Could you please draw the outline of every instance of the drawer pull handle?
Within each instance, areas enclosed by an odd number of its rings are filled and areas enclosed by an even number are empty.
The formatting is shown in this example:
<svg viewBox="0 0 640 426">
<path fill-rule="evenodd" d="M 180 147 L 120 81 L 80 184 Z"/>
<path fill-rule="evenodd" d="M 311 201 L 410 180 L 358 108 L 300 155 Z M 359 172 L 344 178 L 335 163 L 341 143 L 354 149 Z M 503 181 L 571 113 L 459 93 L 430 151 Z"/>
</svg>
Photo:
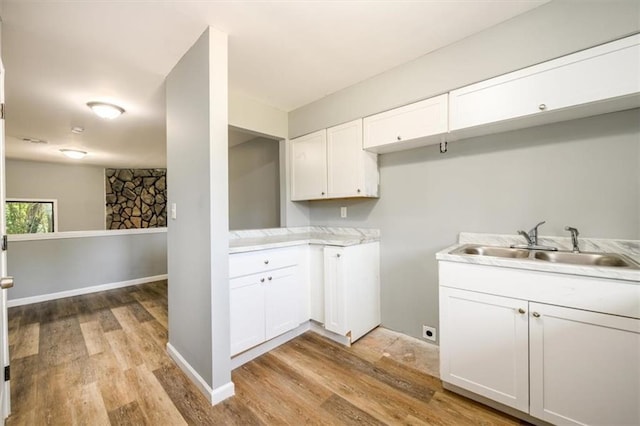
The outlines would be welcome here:
<svg viewBox="0 0 640 426">
<path fill-rule="evenodd" d="M 518 311 L 520 314 L 524 314 L 526 313 L 525 309 L 521 308 L 519 308 Z"/>
<path fill-rule="evenodd" d="M 261 278 L 260 281 L 262 283 L 264 283 L 265 279 L 263 278 Z"/>
<path fill-rule="evenodd" d="M 269 260 L 265 260 L 264 263 L 266 265 L 270 264 L 269 263 Z"/>
<path fill-rule="evenodd" d="M 541 317 L 539 316 L 541 315 L 537 312 L 533 312 L 532 315 L 537 318 Z"/>
<path fill-rule="evenodd" d="M 543 111 L 547 109 L 547 108 L 546 104 L 540 104 L 538 108 L 539 108 L 540 111 Z"/>
<path fill-rule="evenodd" d="M 269 275 L 268 280 L 271 281 L 272 279 L 271 275 L 270 277 Z"/>
</svg>

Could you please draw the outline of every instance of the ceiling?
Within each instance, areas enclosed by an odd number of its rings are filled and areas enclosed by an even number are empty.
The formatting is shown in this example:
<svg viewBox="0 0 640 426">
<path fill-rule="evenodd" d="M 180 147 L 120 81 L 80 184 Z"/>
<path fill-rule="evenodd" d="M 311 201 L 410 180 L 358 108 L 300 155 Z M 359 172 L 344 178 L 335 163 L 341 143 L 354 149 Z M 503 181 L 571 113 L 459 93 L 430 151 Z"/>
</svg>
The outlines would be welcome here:
<svg viewBox="0 0 640 426">
<path fill-rule="evenodd" d="M 45 161 L 67 161 L 58 150 L 62 148 L 78 148 L 89 152 L 83 163 L 119 167 L 161 167 L 166 164 L 164 78 L 209 24 L 229 35 L 229 90 L 287 112 L 521 14 L 549 1 L 396 1 L 380 0 L 358 1 L 199 1 L 3 0 L 0 4 L 2 23 L 2 57 L 6 71 L 6 157 Z M 127 113 L 112 121 L 98 119 L 85 105 L 92 100 L 108 101 L 122 106 Z M 48 144 L 35 144 L 23 141 L 23 136 L 45 140 Z M 74 125 L 86 130 L 80 135 L 69 132 Z"/>
</svg>

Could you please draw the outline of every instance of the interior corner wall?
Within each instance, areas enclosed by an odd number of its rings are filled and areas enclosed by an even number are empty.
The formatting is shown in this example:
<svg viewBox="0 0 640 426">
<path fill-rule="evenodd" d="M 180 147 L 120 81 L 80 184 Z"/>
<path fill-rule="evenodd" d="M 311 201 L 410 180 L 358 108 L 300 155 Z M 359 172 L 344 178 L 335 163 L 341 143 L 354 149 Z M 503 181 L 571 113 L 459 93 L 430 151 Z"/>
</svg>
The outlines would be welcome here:
<svg viewBox="0 0 640 426">
<path fill-rule="evenodd" d="M 217 387 L 230 383 L 229 317 L 228 308 L 228 208 L 227 135 L 228 127 L 227 104 L 227 36 L 209 27 L 168 75 L 166 83 L 167 133 L 167 168 L 172 187 L 182 189 L 168 192 L 168 203 L 177 206 L 177 219 L 169 219 L 167 236 L 168 270 L 169 343 L 176 350 L 215 393 Z"/>
<path fill-rule="evenodd" d="M 229 228 L 233 230 L 272 228 L 280 226 L 280 184 L 279 141 L 266 138 L 256 138 L 235 146 L 229 149 Z"/>
<path fill-rule="evenodd" d="M 383 325 L 416 337 L 420 337 L 422 324 L 438 326 L 438 275 L 435 253 L 454 243 L 460 231 L 510 234 L 546 219 L 548 223 L 541 228 L 542 235 L 564 235 L 563 225 L 577 226 L 585 237 L 640 239 L 640 111 L 633 110 L 449 143 L 449 153 L 441 155 L 436 145 L 380 156 L 380 198 L 376 200 L 344 200 L 307 202 L 311 225 L 372 227 L 381 229 L 381 302 Z M 289 116 L 289 134 L 293 137 L 406 104 L 488 78 L 640 31 L 638 1 L 588 2 L 558 2 L 554 1 L 461 41 L 291 112 Z M 340 206 L 348 206 L 348 219 L 340 219 Z"/>
<path fill-rule="evenodd" d="M 58 212 L 58 232 L 92 230 L 105 230 L 105 186 L 104 167 L 97 166 L 40 162 L 6 159 L 6 195 L 8 199 L 14 198 L 33 199 L 56 199 Z"/>
</svg>

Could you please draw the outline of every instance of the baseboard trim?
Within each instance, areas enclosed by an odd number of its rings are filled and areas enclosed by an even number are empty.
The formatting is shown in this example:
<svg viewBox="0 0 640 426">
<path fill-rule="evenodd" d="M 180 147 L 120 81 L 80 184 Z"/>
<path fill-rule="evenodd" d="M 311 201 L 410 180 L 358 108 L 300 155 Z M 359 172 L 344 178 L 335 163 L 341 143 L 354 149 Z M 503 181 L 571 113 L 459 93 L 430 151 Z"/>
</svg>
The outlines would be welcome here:
<svg viewBox="0 0 640 426">
<path fill-rule="evenodd" d="M 153 276 L 145 277 L 124 281 L 104 284 L 65 291 L 47 294 L 7 300 L 7 305 L 9 308 L 19 306 L 43 302 L 53 300 L 103 291 L 125 287 L 168 279 L 168 274 L 162 274 Z"/>
<path fill-rule="evenodd" d="M 208 384 L 184 358 L 176 349 L 173 345 L 167 342 L 167 352 L 177 365 L 205 396 L 210 403 L 214 405 L 225 400 L 226 399 L 235 395 L 235 386 L 233 382 L 229 382 L 213 390 Z"/>
</svg>

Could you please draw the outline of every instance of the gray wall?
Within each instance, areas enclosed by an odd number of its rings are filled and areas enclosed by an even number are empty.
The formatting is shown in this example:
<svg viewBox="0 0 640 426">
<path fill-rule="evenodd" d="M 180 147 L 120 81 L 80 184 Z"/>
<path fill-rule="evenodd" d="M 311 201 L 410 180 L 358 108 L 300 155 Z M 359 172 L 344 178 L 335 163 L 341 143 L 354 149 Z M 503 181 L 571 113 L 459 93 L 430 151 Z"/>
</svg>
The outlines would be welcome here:
<svg viewBox="0 0 640 426">
<path fill-rule="evenodd" d="M 455 243 L 460 231 L 513 234 L 519 229 L 528 229 L 540 220 L 548 220 L 540 229 L 541 235 L 565 235 L 564 225 L 576 226 L 583 236 L 606 238 L 640 239 L 640 114 L 638 110 L 623 112 L 450 143 L 448 154 L 440 154 L 437 145 L 380 156 L 380 199 L 371 201 L 336 201 L 311 203 L 311 224 L 319 225 L 374 227 L 381 229 L 381 293 L 383 326 L 418 337 L 423 324 L 438 326 L 438 277 L 435 253 Z M 348 219 L 340 219 L 339 206 L 348 206 Z"/>
<path fill-rule="evenodd" d="M 168 204 L 177 204 L 177 220 L 168 219 L 168 262 L 169 342 L 208 384 L 214 389 L 230 382 L 228 263 L 228 184 L 227 55 L 227 36 L 209 28 L 181 59 L 168 76 L 166 83 L 168 177 L 172 187 L 180 190 L 169 191 Z"/>
<path fill-rule="evenodd" d="M 381 199 L 373 201 L 336 201 L 308 203 L 311 224 L 374 227 L 381 228 L 382 319 L 383 325 L 419 337 L 422 324 L 438 325 L 437 266 L 434 253 L 455 242 L 459 231 L 502 233 L 512 233 L 544 219 L 550 222 L 541 229 L 542 234 L 563 235 L 563 225 L 574 224 L 585 236 L 640 239 L 640 166 L 638 114 L 638 110 L 451 143 L 449 154 L 440 156 L 437 145 L 380 156 Z M 291 112 L 289 116 L 289 136 L 293 137 L 446 92 L 452 89 L 640 31 L 640 1 L 579 2 L 555 1 L 492 28 Z M 339 219 L 339 206 L 349 206 L 349 219 Z"/>
<path fill-rule="evenodd" d="M 167 270 L 166 255 L 166 232 L 158 233 L 104 236 L 26 241 L 11 241 L 8 253 L 8 273 L 15 278 L 15 286 L 7 292 L 9 300 L 54 293 L 166 274 Z"/>
<path fill-rule="evenodd" d="M 279 161 L 279 141 L 265 138 L 257 138 L 229 148 L 229 226 L 231 230 L 242 229 L 254 229 L 280 227 L 280 184 Z"/>
<path fill-rule="evenodd" d="M 289 138 L 294 137 L 433 96 L 488 78 L 596 45 L 640 31 L 640 0 L 578 1 L 556 0 L 491 28 L 365 81 L 330 95 L 289 113 Z"/>
<path fill-rule="evenodd" d="M 105 230 L 105 172 L 103 167 L 95 166 L 62 164 L 6 159 L 6 188 L 7 198 L 27 198 L 58 199 L 58 231 L 97 230 Z"/>
</svg>

